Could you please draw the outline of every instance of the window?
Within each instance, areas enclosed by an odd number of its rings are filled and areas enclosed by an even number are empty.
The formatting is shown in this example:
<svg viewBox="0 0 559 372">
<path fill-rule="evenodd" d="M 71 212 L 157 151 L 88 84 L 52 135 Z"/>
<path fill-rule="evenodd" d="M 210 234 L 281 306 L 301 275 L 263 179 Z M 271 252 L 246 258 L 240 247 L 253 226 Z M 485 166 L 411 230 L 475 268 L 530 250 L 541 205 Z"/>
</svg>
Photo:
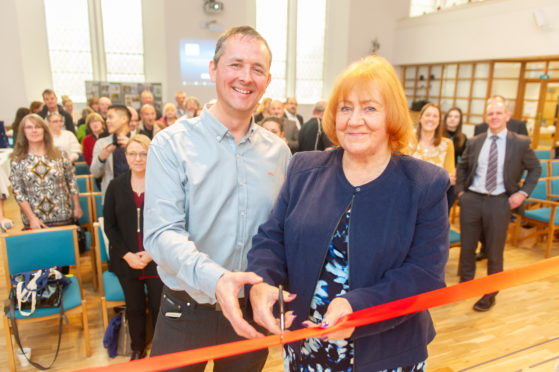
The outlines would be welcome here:
<svg viewBox="0 0 559 372">
<path fill-rule="evenodd" d="M 58 95 L 66 94 L 76 102 L 86 102 L 85 81 L 90 80 L 128 82 L 144 82 L 142 15 L 141 0 L 124 0 L 114 1 L 102 0 L 99 8 L 98 3 L 85 0 L 44 0 L 48 44 L 53 84 L 53 88 Z"/>
<path fill-rule="evenodd" d="M 324 46 L 326 7 L 326 0 L 256 0 L 256 28 L 267 41 L 272 51 L 272 65 L 271 69 L 272 81 L 265 95 L 277 99 L 293 96 L 297 97 L 299 103 L 314 103 L 322 99 Z M 314 15 L 310 18 L 308 14 Z"/>
<path fill-rule="evenodd" d="M 59 95 L 66 94 L 73 100 L 77 102 L 85 102 L 85 92 L 84 81 L 93 78 L 91 47 L 89 31 L 87 0 L 45 0 L 44 4 L 46 20 L 47 36 L 54 91 Z"/>
</svg>

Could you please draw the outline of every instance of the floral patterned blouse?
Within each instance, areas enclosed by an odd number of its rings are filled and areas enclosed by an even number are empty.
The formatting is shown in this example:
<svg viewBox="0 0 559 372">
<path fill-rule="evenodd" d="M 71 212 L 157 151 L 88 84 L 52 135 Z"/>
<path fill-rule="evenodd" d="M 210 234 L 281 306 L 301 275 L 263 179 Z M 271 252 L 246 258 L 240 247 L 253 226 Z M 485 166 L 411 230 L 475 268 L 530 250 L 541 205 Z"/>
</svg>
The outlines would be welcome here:
<svg viewBox="0 0 559 372">
<path fill-rule="evenodd" d="M 78 189 L 73 170 L 73 166 L 64 152 L 61 158 L 52 160 L 46 157 L 29 154 L 23 160 L 12 160 L 10 180 L 13 188 L 13 192 L 17 203 L 28 202 L 34 214 L 47 226 L 73 223 L 73 212 L 70 194 L 78 194 Z M 29 227 L 29 222 L 25 214 L 21 213 L 24 226 Z"/>
<path fill-rule="evenodd" d="M 428 162 L 434 164 L 447 170 L 449 174 L 455 174 L 456 172 L 455 166 L 454 147 L 452 140 L 444 137 L 441 140 L 440 144 L 431 151 L 429 151 L 421 146 L 416 139 L 414 134 L 413 139 L 408 146 L 408 149 L 404 152 L 411 156 Z"/>
</svg>

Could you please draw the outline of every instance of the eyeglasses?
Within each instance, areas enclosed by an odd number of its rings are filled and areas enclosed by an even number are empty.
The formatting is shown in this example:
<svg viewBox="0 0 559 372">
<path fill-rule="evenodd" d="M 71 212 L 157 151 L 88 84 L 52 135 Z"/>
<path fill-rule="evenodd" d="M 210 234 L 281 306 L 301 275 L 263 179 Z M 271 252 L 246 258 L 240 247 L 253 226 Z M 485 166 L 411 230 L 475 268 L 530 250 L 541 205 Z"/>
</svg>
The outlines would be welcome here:
<svg viewBox="0 0 559 372">
<path fill-rule="evenodd" d="M 42 126 L 26 125 L 25 127 L 24 125 L 24 130 L 31 131 L 36 130 L 34 129 L 38 130 L 42 130 L 43 128 Z"/>
<path fill-rule="evenodd" d="M 139 157 L 141 159 L 146 159 L 148 154 L 146 153 L 148 152 L 142 152 L 138 153 L 134 152 L 127 152 L 126 155 L 134 159 Z"/>
</svg>

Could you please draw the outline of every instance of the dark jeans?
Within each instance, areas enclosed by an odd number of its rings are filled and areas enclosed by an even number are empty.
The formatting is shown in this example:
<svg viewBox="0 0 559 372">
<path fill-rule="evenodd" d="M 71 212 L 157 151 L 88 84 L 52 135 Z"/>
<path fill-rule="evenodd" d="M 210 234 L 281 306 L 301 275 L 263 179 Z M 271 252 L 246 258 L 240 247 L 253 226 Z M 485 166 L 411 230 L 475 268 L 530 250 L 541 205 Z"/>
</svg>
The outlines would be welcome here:
<svg viewBox="0 0 559 372">
<path fill-rule="evenodd" d="M 485 239 L 488 257 L 487 270 L 488 275 L 503 271 L 503 253 L 506 240 L 507 231 L 510 220 L 511 212 L 507 195 L 492 197 L 483 196 L 469 191 L 465 191 L 460 200 L 460 217 L 461 239 L 460 264 L 460 280 L 465 281 L 474 279 L 476 267 L 475 252 L 478 242 L 483 233 Z"/>
<path fill-rule="evenodd" d="M 224 317 L 222 312 L 208 307 L 202 306 L 192 301 L 183 301 L 170 294 L 166 286 L 164 287 L 161 302 L 160 310 L 151 350 L 151 356 L 160 355 L 242 340 L 234 331 L 228 320 Z M 261 371 L 266 361 L 269 351 L 265 349 L 232 357 L 214 360 L 214 371 L 228 372 L 233 371 Z M 172 370 L 175 371 L 203 372 L 205 367 L 206 363 L 201 363 Z"/>
<path fill-rule="evenodd" d="M 128 279 L 126 278 L 123 279 L 119 278 L 125 296 L 126 310 L 126 315 L 128 319 L 132 350 L 139 351 L 143 351 L 146 346 L 146 297 L 144 284 L 146 284 L 148 291 L 148 305 L 154 327 L 155 327 L 159 311 L 160 302 L 163 284 L 160 278 L 151 278 L 142 280 L 133 278 Z"/>
</svg>

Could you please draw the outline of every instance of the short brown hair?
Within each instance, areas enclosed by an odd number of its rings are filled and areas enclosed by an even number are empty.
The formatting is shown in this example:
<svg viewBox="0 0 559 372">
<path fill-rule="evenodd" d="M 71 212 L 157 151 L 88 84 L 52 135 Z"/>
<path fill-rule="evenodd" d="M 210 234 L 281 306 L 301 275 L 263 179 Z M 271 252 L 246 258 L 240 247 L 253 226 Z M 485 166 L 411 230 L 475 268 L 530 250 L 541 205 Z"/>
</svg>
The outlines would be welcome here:
<svg viewBox="0 0 559 372">
<path fill-rule="evenodd" d="M 91 121 L 96 120 L 100 121 L 102 125 L 103 129 L 107 129 L 106 128 L 105 122 L 101 115 L 95 112 L 93 112 L 89 114 L 85 120 L 86 127 L 89 132 L 92 132 L 90 126 Z"/>
<path fill-rule="evenodd" d="M 238 26 L 230 28 L 223 33 L 219 38 L 216 44 L 213 60 L 216 66 L 218 63 L 225 50 L 226 42 L 229 38 L 237 35 L 257 40 L 264 44 L 269 54 L 269 60 L 270 66 L 272 59 L 272 53 L 270 48 L 266 40 L 253 28 L 249 26 L 245 25 L 246 26 Z"/>
<path fill-rule="evenodd" d="M 386 128 L 389 139 L 389 145 L 392 152 L 398 152 L 407 146 L 412 126 L 406 99 L 402 86 L 393 68 L 387 60 L 378 56 L 369 56 L 348 66 L 336 80 L 325 111 L 322 124 L 325 132 L 331 141 L 336 145 L 340 145 L 336 132 L 336 116 L 339 102 L 347 98 L 352 91 L 357 90 L 364 92 L 370 91 L 374 87 L 378 90 L 382 98 L 386 116 Z"/>
</svg>

